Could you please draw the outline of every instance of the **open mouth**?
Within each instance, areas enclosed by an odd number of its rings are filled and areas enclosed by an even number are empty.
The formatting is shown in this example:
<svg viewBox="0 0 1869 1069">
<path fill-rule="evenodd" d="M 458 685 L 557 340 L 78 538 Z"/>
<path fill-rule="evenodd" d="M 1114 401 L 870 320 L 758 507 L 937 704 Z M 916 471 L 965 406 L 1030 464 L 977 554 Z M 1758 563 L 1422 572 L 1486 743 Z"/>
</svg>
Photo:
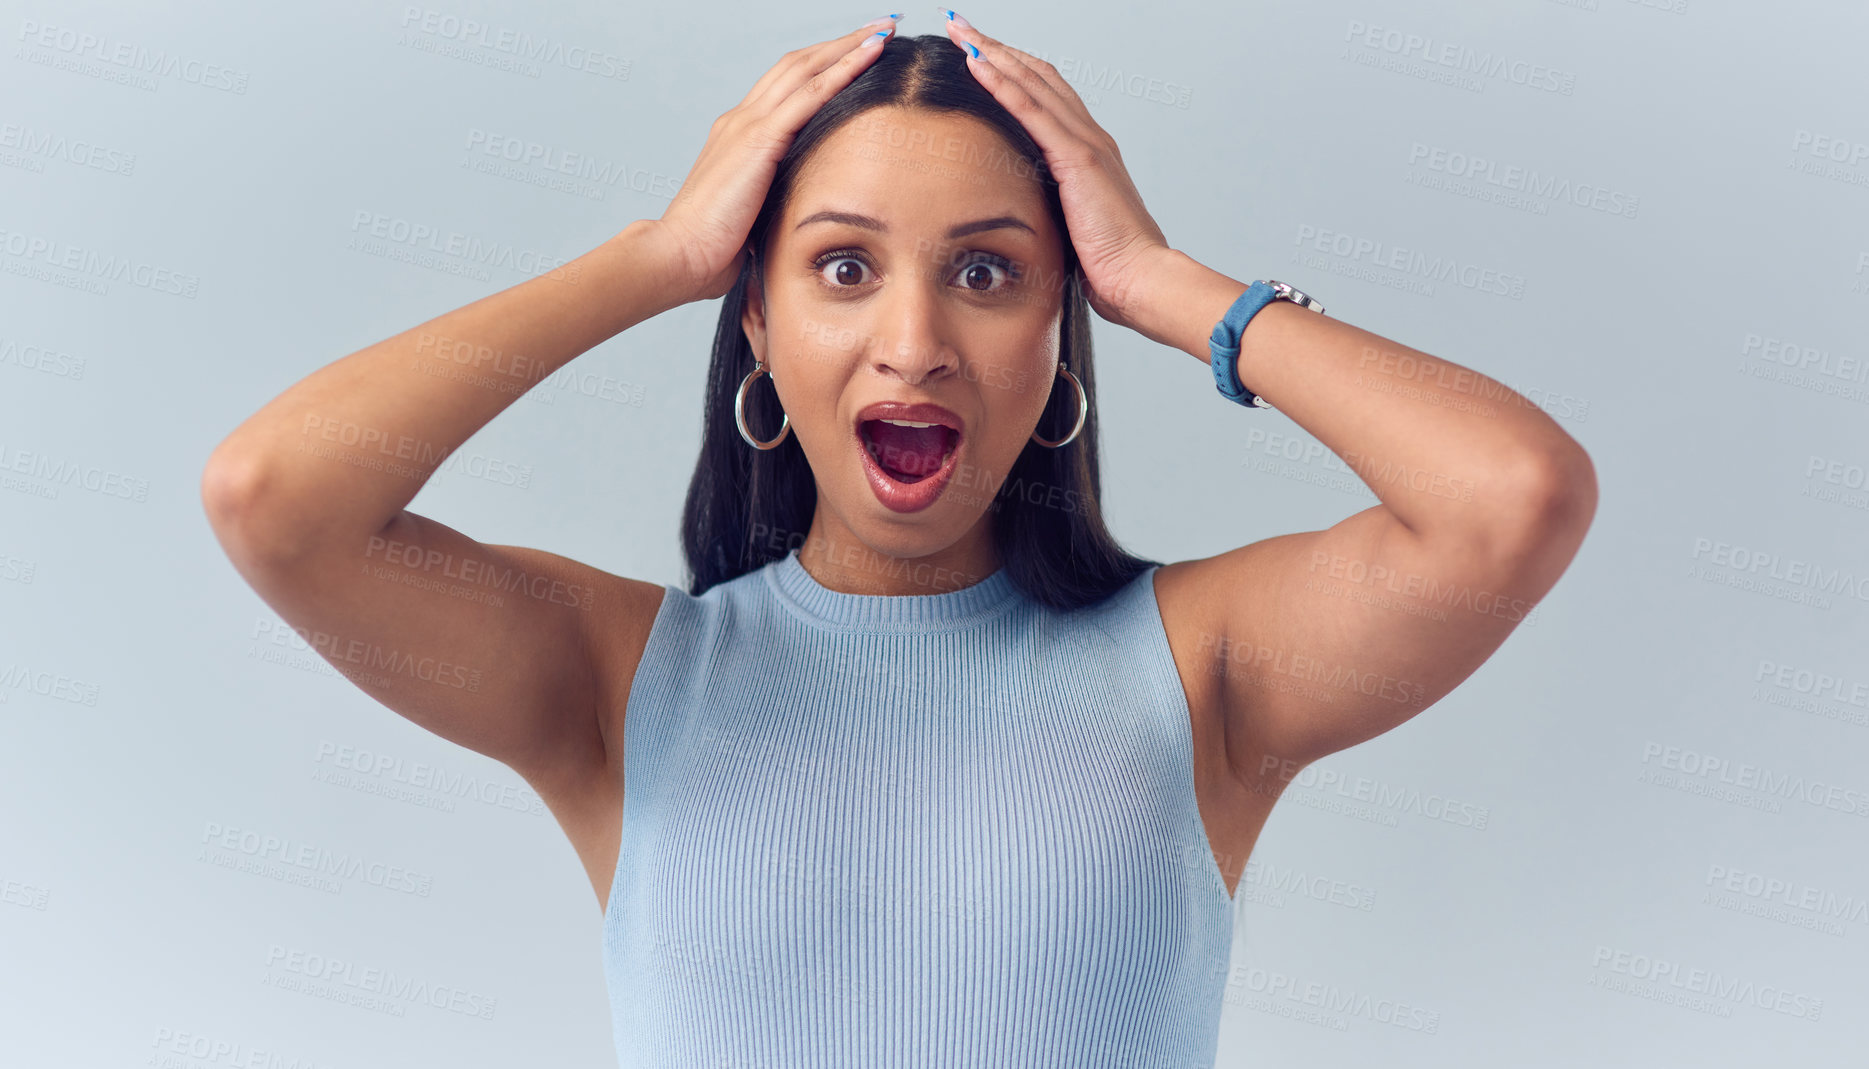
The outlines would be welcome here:
<svg viewBox="0 0 1869 1069">
<path fill-rule="evenodd" d="M 906 485 L 920 482 L 939 471 L 957 448 L 960 437 L 957 431 L 944 425 L 902 420 L 863 420 L 857 427 L 863 447 L 883 473 L 893 481 Z"/>
</svg>

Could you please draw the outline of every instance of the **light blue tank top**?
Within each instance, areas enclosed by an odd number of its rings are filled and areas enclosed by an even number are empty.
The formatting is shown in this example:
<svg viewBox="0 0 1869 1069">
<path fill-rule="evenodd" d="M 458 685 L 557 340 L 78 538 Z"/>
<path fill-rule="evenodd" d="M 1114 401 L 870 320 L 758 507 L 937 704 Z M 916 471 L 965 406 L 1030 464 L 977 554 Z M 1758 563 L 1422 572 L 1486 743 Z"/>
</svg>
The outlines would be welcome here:
<svg viewBox="0 0 1869 1069">
<path fill-rule="evenodd" d="M 620 1069 L 644 1067 L 1212 1066 L 1232 935 L 1232 905 L 1200 820 L 1193 781 L 1189 713 L 1153 592 L 1153 566 L 1104 602 L 1073 612 L 1053 611 L 1021 593 L 1003 569 L 961 591 L 911 596 L 853 595 L 826 589 L 791 555 L 694 597 L 675 585 L 666 590 L 626 704 L 622 840 L 601 936 Z"/>
</svg>

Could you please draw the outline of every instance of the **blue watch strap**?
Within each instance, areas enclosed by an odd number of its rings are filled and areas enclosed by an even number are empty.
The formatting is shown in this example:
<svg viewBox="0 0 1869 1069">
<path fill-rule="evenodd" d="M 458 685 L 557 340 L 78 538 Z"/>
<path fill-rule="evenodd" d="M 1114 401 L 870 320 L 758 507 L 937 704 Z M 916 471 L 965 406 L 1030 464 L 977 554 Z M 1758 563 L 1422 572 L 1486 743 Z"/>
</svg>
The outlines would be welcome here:
<svg viewBox="0 0 1869 1069">
<path fill-rule="evenodd" d="M 1272 407 L 1245 387 L 1238 375 L 1236 366 L 1241 336 L 1252 317 L 1261 309 L 1277 297 L 1277 292 L 1267 281 L 1259 280 L 1252 283 L 1233 303 L 1215 327 L 1210 338 L 1210 365 L 1219 392 L 1228 399 L 1244 406 L 1266 408 Z"/>
</svg>

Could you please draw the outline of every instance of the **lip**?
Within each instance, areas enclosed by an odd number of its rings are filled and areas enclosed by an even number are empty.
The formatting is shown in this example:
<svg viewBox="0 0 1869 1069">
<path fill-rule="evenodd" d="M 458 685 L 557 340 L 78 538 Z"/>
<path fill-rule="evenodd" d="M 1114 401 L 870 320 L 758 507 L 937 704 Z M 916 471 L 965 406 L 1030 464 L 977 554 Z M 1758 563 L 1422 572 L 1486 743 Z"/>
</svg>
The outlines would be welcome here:
<svg viewBox="0 0 1869 1069">
<path fill-rule="evenodd" d="M 937 405 L 924 403 L 876 402 L 860 410 L 852 427 L 852 439 L 857 448 L 867 481 L 876 497 L 886 508 L 898 513 L 913 513 L 929 507 L 938 499 L 959 463 L 962 452 L 968 445 L 962 421 L 953 412 Z M 915 483 L 902 484 L 885 474 L 864 444 L 860 428 L 863 422 L 877 419 L 897 419 L 940 424 L 953 430 L 956 436 L 953 448 L 940 468 Z"/>
<path fill-rule="evenodd" d="M 960 418 L 952 412 L 938 405 L 927 403 L 912 404 L 892 401 L 883 401 L 870 404 L 857 413 L 853 427 L 854 432 L 862 422 L 872 420 L 891 419 L 942 424 L 953 429 L 961 438 L 965 439 L 965 428 Z"/>
</svg>

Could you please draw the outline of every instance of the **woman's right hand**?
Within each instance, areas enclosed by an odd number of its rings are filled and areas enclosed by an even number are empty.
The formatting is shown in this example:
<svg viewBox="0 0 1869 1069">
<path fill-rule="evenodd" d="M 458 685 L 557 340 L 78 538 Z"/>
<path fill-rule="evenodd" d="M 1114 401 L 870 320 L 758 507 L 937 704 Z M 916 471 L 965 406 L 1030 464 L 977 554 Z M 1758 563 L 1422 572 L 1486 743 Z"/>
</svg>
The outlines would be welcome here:
<svg viewBox="0 0 1869 1069">
<path fill-rule="evenodd" d="M 802 126 L 835 94 L 843 89 L 881 53 L 880 43 L 894 33 L 894 20 L 886 16 L 839 37 L 788 53 L 759 79 L 740 103 L 713 121 L 708 138 L 687 177 L 654 229 L 667 244 L 668 262 L 681 281 L 682 303 L 722 296 L 732 287 L 742 267 L 747 237 L 770 188 L 779 161 Z"/>
</svg>

